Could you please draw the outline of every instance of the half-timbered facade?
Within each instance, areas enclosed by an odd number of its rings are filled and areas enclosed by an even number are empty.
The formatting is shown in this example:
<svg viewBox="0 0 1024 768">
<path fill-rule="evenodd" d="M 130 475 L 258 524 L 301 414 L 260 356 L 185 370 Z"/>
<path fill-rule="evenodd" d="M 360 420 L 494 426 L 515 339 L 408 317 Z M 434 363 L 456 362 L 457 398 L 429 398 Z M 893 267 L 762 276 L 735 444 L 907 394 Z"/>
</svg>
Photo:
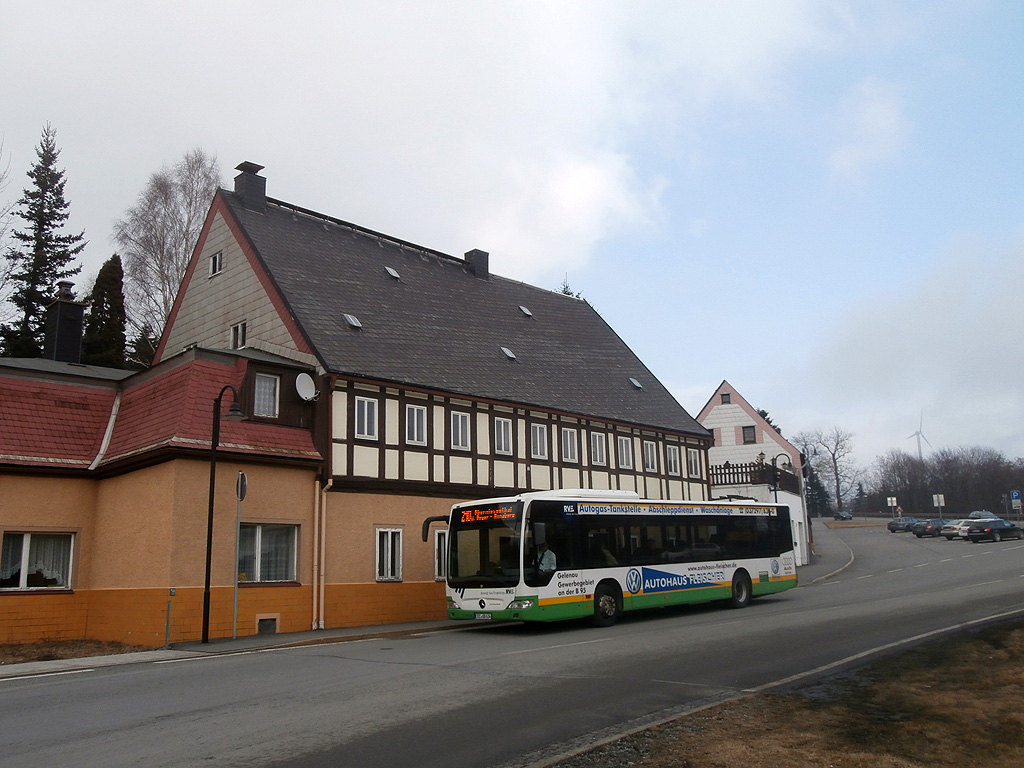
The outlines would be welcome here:
<svg viewBox="0 0 1024 768">
<path fill-rule="evenodd" d="M 221 190 L 215 198 L 157 352 L 160 361 L 193 347 L 259 350 L 315 369 L 314 418 L 324 469 L 320 484 L 325 515 L 319 530 L 323 556 L 321 625 L 401 620 L 403 602 L 430 600 L 442 614 L 443 557 L 419 540 L 419 524 L 456 501 L 520 491 L 575 487 L 632 490 L 648 498 L 707 499 L 709 436 L 586 301 L 491 274 L 488 253 L 475 249 L 458 258 L 268 197 L 260 165 L 242 163 L 232 191 Z M 261 380 L 264 401 L 291 389 L 294 382 Z M 242 407 L 256 418 L 271 418 L 253 390 Z M 379 608 L 370 616 L 363 607 L 369 603 Z M 443 530 L 433 543 L 443 545 Z"/>
</svg>

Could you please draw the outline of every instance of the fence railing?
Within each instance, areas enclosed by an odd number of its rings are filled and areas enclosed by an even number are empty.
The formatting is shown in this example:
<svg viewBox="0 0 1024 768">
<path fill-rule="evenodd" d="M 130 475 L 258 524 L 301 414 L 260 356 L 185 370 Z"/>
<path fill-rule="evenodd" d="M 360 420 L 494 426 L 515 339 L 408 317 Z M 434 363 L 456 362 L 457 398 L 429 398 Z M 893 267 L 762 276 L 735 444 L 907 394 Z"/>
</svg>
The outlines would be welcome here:
<svg viewBox="0 0 1024 768">
<path fill-rule="evenodd" d="M 796 494 L 800 493 L 800 478 L 794 473 L 772 465 L 758 462 L 748 463 L 728 463 L 721 465 L 714 465 L 710 467 L 710 478 L 712 486 L 732 485 L 767 485 L 773 488 L 777 486 L 779 490 Z"/>
</svg>

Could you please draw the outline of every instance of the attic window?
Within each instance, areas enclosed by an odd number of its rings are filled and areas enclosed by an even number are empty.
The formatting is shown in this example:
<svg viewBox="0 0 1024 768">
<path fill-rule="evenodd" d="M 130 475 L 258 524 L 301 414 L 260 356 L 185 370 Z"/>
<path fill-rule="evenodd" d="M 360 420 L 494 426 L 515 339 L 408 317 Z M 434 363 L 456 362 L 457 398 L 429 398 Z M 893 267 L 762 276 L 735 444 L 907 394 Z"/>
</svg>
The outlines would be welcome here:
<svg viewBox="0 0 1024 768">
<path fill-rule="evenodd" d="M 533 314 L 530 309 L 524 306 L 520 305 L 519 308 L 524 315 L 528 317 L 532 317 L 534 315 Z"/>
<path fill-rule="evenodd" d="M 629 381 L 635 388 L 643 390 L 643 386 L 636 378 L 630 377 Z"/>
<path fill-rule="evenodd" d="M 390 276 L 398 281 L 400 278 L 400 274 L 393 268 L 389 266 L 386 266 L 385 269 Z"/>
<path fill-rule="evenodd" d="M 354 315 L 345 313 L 343 316 L 347 324 L 354 329 L 361 329 L 362 325 L 358 318 Z"/>
<path fill-rule="evenodd" d="M 509 348 L 502 346 L 500 349 L 505 356 L 510 360 L 516 360 L 516 356 Z"/>
</svg>

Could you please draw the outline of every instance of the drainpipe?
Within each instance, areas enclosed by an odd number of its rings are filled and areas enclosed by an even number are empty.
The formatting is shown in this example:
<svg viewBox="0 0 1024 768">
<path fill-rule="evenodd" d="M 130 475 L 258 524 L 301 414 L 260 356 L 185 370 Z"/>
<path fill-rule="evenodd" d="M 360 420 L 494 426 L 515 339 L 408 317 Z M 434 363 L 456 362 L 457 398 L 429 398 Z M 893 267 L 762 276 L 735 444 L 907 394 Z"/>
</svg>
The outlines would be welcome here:
<svg viewBox="0 0 1024 768">
<path fill-rule="evenodd" d="M 312 588 L 312 603 L 311 608 L 312 620 L 311 629 L 316 630 L 318 626 L 318 616 L 317 612 L 318 604 L 317 596 L 318 592 L 319 548 L 319 516 L 320 494 L 319 479 L 315 479 L 313 485 L 314 496 L 313 501 L 313 513 L 312 572 L 311 576 Z"/>
<path fill-rule="evenodd" d="M 319 514 L 320 518 L 319 525 L 319 540 L 318 544 L 320 548 L 319 559 L 318 590 L 317 598 L 319 602 L 318 610 L 319 622 L 319 629 L 325 629 L 325 575 L 326 545 L 326 514 L 328 494 L 333 484 L 333 475 L 323 487 L 320 494 Z"/>
</svg>

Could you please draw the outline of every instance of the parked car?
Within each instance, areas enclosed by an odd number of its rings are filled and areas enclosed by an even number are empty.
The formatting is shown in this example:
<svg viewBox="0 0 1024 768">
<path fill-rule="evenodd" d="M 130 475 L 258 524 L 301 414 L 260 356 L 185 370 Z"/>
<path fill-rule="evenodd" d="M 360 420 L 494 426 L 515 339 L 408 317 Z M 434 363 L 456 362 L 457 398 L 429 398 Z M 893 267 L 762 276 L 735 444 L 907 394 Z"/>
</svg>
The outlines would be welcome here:
<svg viewBox="0 0 1024 768">
<path fill-rule="evenodd" d="M 968 518 L 961 521 L 961 522 L 957 529 L 957 538 L 967 539 L 968 530 L 973 523 L 979 521 L 976 519 Z"/>
<path fill-rule="evenodd" d="M 986 510 L 980 510 L 976 511 L 972 511 L 968 516 L 968 518 L 973 520 L 982 519 L 998 519 L 998 516 L 993 513 Z"/>
<path fill-rule="evenodd" d="M 834 520 L 841 521 L 849 521 L 853 519 L 852 514 L 846 511 L 840 511 L 833 514 Z"/>
<path fill-rule="evenodd" d="M 1024 539 L 1024 529 L 1010 522 L 1000 519 L 990 519 L 986 520 L 974 520 L 969 527 L 967 538 L 974 543 L 988 539 L 998 542 L 1004 539 Z"/>
<path fill-rule="evenodd" d="M 950 521 L 940 518 L 932 518 L 934 519 L 919 520 L 912 525 L 909 530 L 918 538 L 926 536 L 937 536 L 941 535 L 942 528 Z"/>
<path fill-rule="evenodd" d="M 941 528 L 941 535 L 951 541 L 958 537 L 958 532 L 959 526 L 965 522 L 963 519 L 949 521 Z"/>
<path fill-rule="evenodd" d="M 887 525 L 887 529 L 891 533 L 906 531 L 917 521 L 917 517 L 897 517 L 890 520 Z"/>
</svg>

